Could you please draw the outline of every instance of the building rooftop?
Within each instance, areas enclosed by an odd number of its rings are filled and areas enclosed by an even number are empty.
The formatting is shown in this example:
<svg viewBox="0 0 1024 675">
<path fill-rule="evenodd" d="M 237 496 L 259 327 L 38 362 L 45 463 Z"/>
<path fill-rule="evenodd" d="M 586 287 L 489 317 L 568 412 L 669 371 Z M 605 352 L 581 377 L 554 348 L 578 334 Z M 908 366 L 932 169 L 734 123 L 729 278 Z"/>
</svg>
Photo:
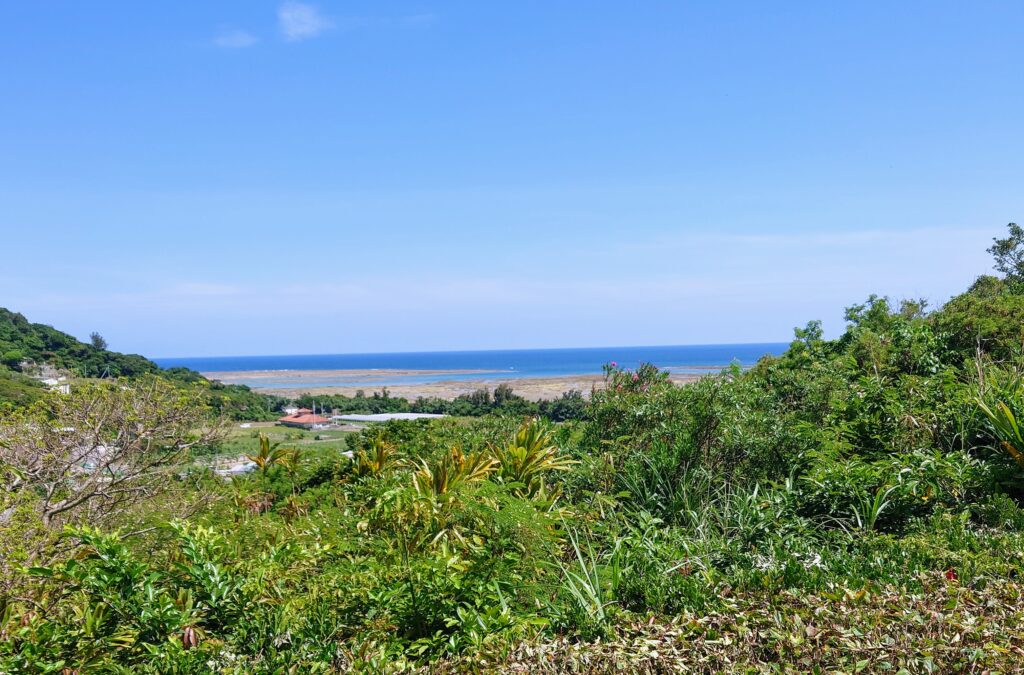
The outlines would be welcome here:
<svg viewBox="0 0 1024 675">
<path fill-rule="evenodd" d="M 283 423 L 306 424 L 326 424 L 330 423 L 330 420 L 321 416 L 312 414 L 308 412 L 304 413 L 300 412 L 282 417 L 278 419 L 278 422 Z"/>
</svg>

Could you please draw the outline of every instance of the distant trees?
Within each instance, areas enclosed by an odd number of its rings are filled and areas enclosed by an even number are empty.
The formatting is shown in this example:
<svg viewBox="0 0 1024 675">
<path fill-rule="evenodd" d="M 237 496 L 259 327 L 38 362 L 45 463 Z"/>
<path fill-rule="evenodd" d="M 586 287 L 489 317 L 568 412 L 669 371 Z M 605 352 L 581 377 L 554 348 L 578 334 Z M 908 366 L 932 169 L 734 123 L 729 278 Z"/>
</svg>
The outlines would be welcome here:
<svg viewBox="0 0 1024 675">
<path fill-rule="evenodd" d="M 1024 342 L 1024 282 L 1024 229 L 1014 223 L 1008 223 L 1008 237 L 994 239 L 994 244 L 987 251 L 993 255 L 995 268 L 1005 277 L 987 275 L 979 276 L 969 290 L 953 298 L 930 317 L 939 333 L 944 336 L 952 349 L 964 355 L 971 355 L 979 348 L 998 360 L 1012 358 L 1020 353 Z"/>
<path fill-rule="evenodd" d="M 86 377 L 97 377 L 104 373 L 112 377 L 133 377 L 161 371 L 157 365 L 141 356 L 116 353 L 108 351 L 106 341 L 96 332 L 90 336 L 91 343 L 84 343 L 70 335 L 43 324 L 31 323 L 22 315 L 0 307 L 0 356 L 15 352 L 20 353 L 22 358 L 40 364 L 46 363 Z"/>
<path fill-rule="evenodd" d="M 39 382 L 15 371 L 0 366 L 0 416 L 6 414 L 9 410 L 28 405 L 42 396 L 45 390 Z"/>
<path fill-rule="evenodd" d="M 90 342 L 93 347 L 99 350 L 107 350 L 108 346 L 107 342 L 102 335 L 95 331 L 90 334 Z"/>
<path fill-rule="evenodd" d="M 295 402 L 298 406 L 342 413 L 372 414 L 404 412 L 466 416 L 480 416 L 493 413 L 523 416 L 543 416 L 553 421 L 563 421 L 571 419 L 582 419 L 585 414 L 587 402 L 582 392 L 575 390 L 566 392 L 556 399 L 537 401 L 531 401 L 516 393 L 509 383 L 501 383 L 493 389 L 481 388 L 461 395 L 451 400 L 438 397 L 421 397 L 411 402 L 403 398 L 390 396 L 387 392 L 375 392 L 369 397 L 362 391 L 351 397 L 340 395 L 301 395 Z"/>
<path fill-rule="evenodd" d="M 23 352 L 18 349 L 12 349 L 0 354 L 0 363 L 11 368 L 16 369 L 18 368 L 25 357 Z"/>
<path fill-rule="evenodd" d="M 1005 276 L 1007 281 L 1015 283 L 1024 281 L 1024 229 L 1012 221 L 1008 226 L 1009 234 L 1005 239 L 994 238 L 994 244 L 987 250 L 995 258 L 994 267 Z"/>
</svg>

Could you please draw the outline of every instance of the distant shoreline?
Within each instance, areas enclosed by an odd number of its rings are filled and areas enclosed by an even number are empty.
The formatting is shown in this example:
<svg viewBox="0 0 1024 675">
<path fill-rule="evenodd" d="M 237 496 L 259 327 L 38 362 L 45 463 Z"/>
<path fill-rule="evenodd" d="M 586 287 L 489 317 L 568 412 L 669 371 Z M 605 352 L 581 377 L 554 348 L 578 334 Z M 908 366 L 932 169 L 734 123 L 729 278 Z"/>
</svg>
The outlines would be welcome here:
<svg viewBox="0 0 1024 675">
<path fill-rule="evenodd" d="M 368 354 L 200 358 L 160 364 L 165 366 L 178 365 L 193 368 L 212 380 L 248 386 L 260 392 L 294 398 L 304 394 L 321 395 L 338 394 L 352 396 L 361 391 L 367 396 L 386 388 L 392 396 L 412 399 L 427 397 L 450 399 L 482 389 L 492 389 L 502 384 L 510 385 L 517 394 L 533 400 L 557 398 L 567 391 L 578 390 L 587 393 L 604 385 L 603 365 L 614 363 L 623 368 L 634 369 L 644 363 L 650 363 L 667 372 L 673 382 L 689 382 L 737 363 L 744 368 L 750 367 L 766 354 L 781 354 L 788 346 L 780 343 L 647 347 L 627 347 L 463 352 Z"/>
<path fill-rule="evenodd" d="M 283 378 L 299 380 L 305 379 L 336 377 L 340 379 L 363 378 L 386 378 L 437 375 L 483 374 L 497 372 L 492 370 L 478 369 L 397 369 L 376 368 L 372 369 L 297 369 L 218 371 L 209 371 L 200 373 L 209 379 L 233 383 L 240 380 L 278 379 Z"/>
<path fill-rule="evenodd" d="M 346 370 L 270 371 L 214 371 L 202 373 L 205 377 L 228 384 L 244 384 L 262 393 L 293 398 L 303 395 L 337 395 L 354 396 L 360 391 L 369 396 L 386 388 L 392 397 L 413 400 L 420 398 L 440 398 L 450 400 L 480 389 L 492 389 L 502 384 L 509 384 L 515 393 L 530 400 L 554 399 L 571 390 L 578 390 L 588 397 L 592 389 L 601 389 L 605 383 L 603 374 L 572 374 L 566 375 L 510 377 L 502 372 L 465 370 L 358 369 Z M 672 372 L 672 367 L 664 368 L 670 372 L 669 379 L 677 383 L 693 382 L 707 374 L 720 371 L 723 366 L 688 366 L 676 367 L 699 372 Z M 394 377 L 432 377 L 429 381 L 394 383 Z M 463 379 L 444 379 L 446 375 L 476 375 Z M 279 382 L 283 379 L 290 381 L 288 386 L 275 386 L 265 381 Z M 315 380 L 332 380 L 338 384 L 318 385 Z M 359 383 L 343 384 L 347 380 Z"/>
</svg>

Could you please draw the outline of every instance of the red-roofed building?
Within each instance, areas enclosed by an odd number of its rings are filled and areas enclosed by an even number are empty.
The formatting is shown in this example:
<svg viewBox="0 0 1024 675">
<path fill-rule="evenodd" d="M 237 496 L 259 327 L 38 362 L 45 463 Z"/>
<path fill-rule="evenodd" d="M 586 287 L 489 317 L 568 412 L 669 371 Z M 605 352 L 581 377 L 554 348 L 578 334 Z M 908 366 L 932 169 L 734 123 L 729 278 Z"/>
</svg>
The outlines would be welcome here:
<svg viewBox="0 0 1024 675">
<path fill-rule="evenodd" d="M 279 418 L 276 422 L 281 425 L 301 428 L 309 430 L 310 429 L 322 428 L 329 425 L 332 421 L 321 416 L 317 415 L 306 409 L 300 409 L 295 413 Z"/>
</svg>

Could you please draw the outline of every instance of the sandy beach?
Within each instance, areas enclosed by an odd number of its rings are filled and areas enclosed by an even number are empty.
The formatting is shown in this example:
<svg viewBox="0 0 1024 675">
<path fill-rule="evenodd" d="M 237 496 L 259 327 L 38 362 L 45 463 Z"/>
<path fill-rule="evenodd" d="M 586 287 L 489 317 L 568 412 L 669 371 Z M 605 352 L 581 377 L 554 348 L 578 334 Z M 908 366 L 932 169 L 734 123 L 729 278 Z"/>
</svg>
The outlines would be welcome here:
<svg viewBox="0 0 1024 675">
<path fill-rule="evenodd" d="M 571 390 L 579 390 L 588 396 L 593 388 L 601 388 L 604 384 L 603 374 L 587 374 L 544 377 L 509 378 L 483 371 L 393 370 L 298 370 L 284 371 L 204 372 L 207 378 L 228 383 L 244 384 L 265 393 L 294 398 L 300 394 L 353 396 L 360 390 L 369 395 L 385 386 L 391 396 L 414 400 L 420 397 L 435 397 L 449 400 L 482 388 L 492 389 L 502 383 L 509 383 L 515 393 L 530 400 L 554 399 Z M 336 384 L 331 386 L 303 385 L 304 381 L 327 379 L 342 383 L 349 381 L 364 383 L 376 379 L 384 383 L 378 386 Z M 436 381 L 408 384 L 386 384 L 398 377 L 416 377 L 421 376 L 439 376 Z M 687 383 L 698 379 L 703 375 L 692 373 L 672 373 L 669 378 L 675 383 Z M 444 375 L 464 375 L 479 373 L 479 378 L 443 380 Z M 288 380 L 288 387 L 268 385 L 268 381 L 279 382 L 284 379 Z M 708 373 L 717 372 L 717 368 L 707 368 Z"/>
</svg>

